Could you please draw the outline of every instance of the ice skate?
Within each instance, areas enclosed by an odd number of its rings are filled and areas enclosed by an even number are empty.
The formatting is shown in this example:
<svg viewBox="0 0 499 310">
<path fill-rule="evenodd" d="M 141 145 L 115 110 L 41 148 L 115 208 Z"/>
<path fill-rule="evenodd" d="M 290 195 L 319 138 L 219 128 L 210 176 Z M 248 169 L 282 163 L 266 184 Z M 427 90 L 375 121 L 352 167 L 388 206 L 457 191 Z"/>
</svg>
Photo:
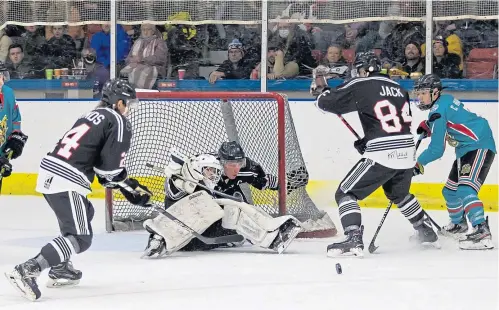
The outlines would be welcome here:
<svg viewBox="0 0 499 310">
<path fill-rule="evenodd" d="M 295 238 L 301 230 L 301 227 L 297 225 L 292 220 L 288 220 L 279 228 L 279 232 L 276 238 L 269 247 L 276 251 L 280 254 L 284 252 L 290 244 Z"/>
<path fill-rule="evenodd" d="M 149 237 L 148 243 L 141 258 L 160 258 L 165 255 L 167 254 L 165 241 L 163 237 L 157 234 L 153 233 L 151 233 Z"/>
<path fill-rule="evenodd" d="M 41 270 L 38 264 L 35 259 L 31 259 L 19 265 L 15 266 L 13 272 L 6 272 L 5 275 L 14 288 L 16 288 L 22 295 L 22 296 L 31 301 L 35 301 L 41 297 L 41 293 L 39 289 L 37 284 L 36 279 L 40 274 Z"/>
<path fill-rule="evenodd" d="M 49 288 L 56 288 L 60 287 L 73 286 L 78 285 L 82 276 L 82 272 L 79 270 L 73 268 L 71 261 L 65 261 L 51 268 L 48 274 L 49 278 L 46 285 Z"/>
<path fill-rule="evenodd" d="M 414 228 L 417 232 L 410 239 L 419 243 L 424 247 L 431 247 L 439 249 L 442 248 L 438 240 L 438 236 L 434 230 L 430 220 L 425 216 L 424 218 L 417 222 L 413 224 Z"/>
<path fill-rule="evenodd" d="M 456 240 L 462 240 L 466 239 L 466 235 L 468 231 L 468 225 L 465 219 L 463 219 L 463 221 L 457 224 L 450 222 L 448 225 L 444 226 L 440 232 L 444 236 L 452 238 Z"/>
<path fill-rule="evenodd" d="M 363 257 L 363 251 L 364 247 L 363 240 L 363 232 L 364 228 L 362 225 L 360 228 L 357 226 L 350 226 L 345 229 L 346 238 L 344 241 L 335 243 L 328 245 L 327 250 L 327 257 L 339 257 L 346 256 Z"/>
<path fill-rule="evenodd" d="M 459 248 L 463 250 L 484 250 L 493 249 L 494 245 L 492 241 L 490 229 L 488 223 L 488 216 L 486 221 L 473 227 L 473 232 L 466 235 L 465 239 L 459 241 Z"/>
</svg>

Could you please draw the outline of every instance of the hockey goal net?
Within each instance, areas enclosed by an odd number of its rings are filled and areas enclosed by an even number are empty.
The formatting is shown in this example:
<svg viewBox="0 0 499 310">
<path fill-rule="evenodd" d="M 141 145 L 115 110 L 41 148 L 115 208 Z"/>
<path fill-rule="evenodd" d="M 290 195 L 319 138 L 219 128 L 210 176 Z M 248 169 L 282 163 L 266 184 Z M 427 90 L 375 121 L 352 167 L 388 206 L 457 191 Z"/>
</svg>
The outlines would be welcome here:
<svg viewBox="0 0 499 310">
<path fill-rule="evenodd" d="M 301 152 L 290 109 L 286 96 L 278 93 L 232 92 L 145 92 L 137 94 L 140 101 L 139 108 L 129 116 L 134 131 L 130 149 L 126 156 L 125 165 L 130 176 L 138 179 L 154 193 L 153 200 L 154 204 L 162 205 L 165 197 L 164 183 L 165 179 L 161 172 L 152 169 L 145 164 L 161 167 L 167 166 L 170 160 L 169 151 L 172 147 L 187 155 L 216 152 L 223 141 L 238 141 L 242 146 L 247 156 L 261 164 L 265 172 L 278 176 L 279 184 L 288 184 L 277 191 L 265 190 L 261 191 L 247 185 L 243 186 L 243 190 L 250 199 L 250 203 L 263 209 L 272 216 L 287 214 L 293 215 L 303 223 L 304 231 L 300 237 L 328 237 L 336 234 L 336 228 L 327 213 L 318 209 L 305 190 L 309 177 Z M 106 195 L 107 209 L 106 217 L 107 231 L 140 229 L 143 221 L 154 216 L 152 210 L 129 204 L 119 192 L 109 190 Z"/>
</svg>

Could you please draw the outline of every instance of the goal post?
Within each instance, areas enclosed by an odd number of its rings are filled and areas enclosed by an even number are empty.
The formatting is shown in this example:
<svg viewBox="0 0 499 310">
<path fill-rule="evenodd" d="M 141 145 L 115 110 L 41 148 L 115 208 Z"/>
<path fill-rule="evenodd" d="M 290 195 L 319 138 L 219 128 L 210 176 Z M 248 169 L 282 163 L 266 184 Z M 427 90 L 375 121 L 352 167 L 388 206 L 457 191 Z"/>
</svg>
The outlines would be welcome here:
<svg viewBox="0 0 499 310">
<path fill-rule="evenodd" d="M 146 164 L 162 167 L 167 166 L 170 159 L 169 152 L 172 147 L 189 156 L 204 153 L 215 153 L 223 141 L 238 141 L 248 157 L 260 164 L 266 173 L 276 175 L 280 186 L 277 191 L 261 190 L 242 183 L 241 188 L 250 203 L 261 208 L 273 216 L 288 214 L 293 215 L 302 222 L 305 230 L 300 236 L 313 238 L 334 236 L 337 232 L 334 224 L 327 214 L 316 206 L 305 190 L 310 177 L 302 156 L 288 101 L 286 95 L 278 93 L 242 92 L 138 92 L 139 106 L 129 117 L 133 132 L 131 146 L 125 160 L 125 165 L 130 176 L 138 179 L 153 192 L 152 202 L 162 206 L 165 196 L 164 185 L 165 177 L 158 171 L 148 168 Z M 142 222 L 155 215 L 152 210 L 129 204 L 118 191 L 107 190 L 106 195 L 106 231 L 142 229 Z"/>
</svg>

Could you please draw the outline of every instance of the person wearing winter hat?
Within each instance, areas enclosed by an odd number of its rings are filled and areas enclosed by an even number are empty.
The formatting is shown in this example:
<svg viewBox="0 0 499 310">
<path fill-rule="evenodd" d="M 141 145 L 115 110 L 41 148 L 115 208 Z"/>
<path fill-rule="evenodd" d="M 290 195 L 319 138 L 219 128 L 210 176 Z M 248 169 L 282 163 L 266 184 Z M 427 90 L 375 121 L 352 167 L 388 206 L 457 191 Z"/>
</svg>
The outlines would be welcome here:
<svg viewBox="0 0 499 310">
<path fill-rule="evenodd" d="M 421 47 L 419 43 L 411 41 L 405 47 L 405 60 L 401 67 L 403 71 L 409 74 L 417 72 L 424 74 L 424 59 L 422 58 Z"/>
<path fill-rule="evenodd" d="M 228 60 L 226 60 L 214 71 L 210 74 L 209 78 L 209 82 L 212 84 L 216 82 L 217 80 L 222 78 L 227 79 L 249 79 L 253 66 L 244 58 L 244 52 L 242 43 L 238 39 L 234 39 L 228 46 Z"/>
<path fill-rule="evenodd" d="M 442 78 L 458 79 L 462 77 L 462 72 L 459 67 L 460 65 L 460 57 L 456 54 L 448 52 L 448 44 L 446 40 L 441 36 L 437 36 L 433 41 L 433 73 Z"/>
</svg>

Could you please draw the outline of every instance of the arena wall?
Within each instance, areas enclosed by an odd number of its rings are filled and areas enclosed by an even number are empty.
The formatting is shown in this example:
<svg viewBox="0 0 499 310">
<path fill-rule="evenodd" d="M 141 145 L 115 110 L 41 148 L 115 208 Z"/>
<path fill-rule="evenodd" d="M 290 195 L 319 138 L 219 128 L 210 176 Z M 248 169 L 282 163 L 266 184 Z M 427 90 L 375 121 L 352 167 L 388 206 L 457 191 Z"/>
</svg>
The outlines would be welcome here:
<svg viewBox="0 0 499 310">
<path fill-rule="evenodd" d="M 310 100 L 289 100 L 302 152 L 310 174 L 309 191 L 316 204 L 323 206 L 334 206 L 334 194 L 337 184 L 360 157 L 353 147 L 354 137 L 335 115 L 323 113 L 314 106 L 314 102 Z M 42 157 L 53 148 L 58 139 L 70 128 L 76 118 L 93 108 L 97 102 L 77 100 L 73 101 L 19 101 L 23 122 L 23 130 L 29 137 L 23 156 L 13 162 L 14 172 L 12 176 L 4 180 L 2 194 L 23 195 L 38 195 L 34 190 L 39 163 Z M 425 208 L 432 209 L 443 209 L 445 205 L 440 193 L 454 159 L 454 150 L 448 147 L 443 158 L 425 167 L 425 174 L 414 178 L 411 191 L 419 197 Z M 498 203 L 498 169 L 496 160 L 479 196 L 484 200 L 487 211 L 497 211 Z M 497 139 L 498 117 L 498 101 L 474 101 L 464 101 L 468 109 L 487 118 Z M 380 190 L 360 204 L 369 207 L 386 207 L 387 201 Z M 413 126 L 414 132 L 419 122 L 427 115 L 413 107 Z M 360 134 L 362 132 L 357 116 L 353 113 L 344 116 Z M 103 198 L 104 192 L 100 185 L 94 183 L 92 197 Z M 421 144 L 420 150 L 424 150 L 427 145 L 427 140 Z"/>
</svg>

